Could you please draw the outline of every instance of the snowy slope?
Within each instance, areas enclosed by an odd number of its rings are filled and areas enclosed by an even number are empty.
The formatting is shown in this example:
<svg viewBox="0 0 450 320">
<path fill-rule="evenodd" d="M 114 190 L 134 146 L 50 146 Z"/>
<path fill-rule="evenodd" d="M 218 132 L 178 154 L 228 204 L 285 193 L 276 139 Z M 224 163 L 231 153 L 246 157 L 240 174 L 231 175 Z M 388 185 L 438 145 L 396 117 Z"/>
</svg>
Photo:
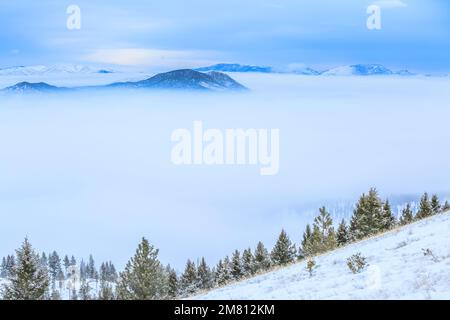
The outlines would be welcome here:
<svg viewBox="0 0 450 320">
<path fill-rule="evenodd" d="M 306 272 L 305 261 L 231 285 L 217 289 L 206 294 L 195 297 L 193 299 L 450 299 L 450 213 L 439 215 L 364 241 L 339 249 L 316 258 L 317 266 L 312 277 Z M 365 270 L 358 274 L 352 274 L 346 264 L 347 257 L 359 252 L 367 258 L 368 266 Z M 425 249 L 430 249 L 432 254 L 424 255 Z"/>
<path fill-rule="evenodd" d="M 358 76 L 381 75 L 391 75 L 394 73 L 387 68 L 381 65 L 375 64 L 360 64 L 358 65 L 342 66 L 335 68 L 329 70 L 322 73 L 322 75 L 331 76 L 349 76 L 354 75 Z"/>
<path fill-rule="evenodd" d="M 31 66 L 20 66 L 4 68 L 0 68 L 0 76 L 28 76 L 37 75 L 60 74 L 64 74 L 68 75 L 73 74 L 78 74 L 113 73 L 114 71 L 110 69 L 106 69 L 94 68 L 88 66 L 78 65 L 57 65 L 53 66 L 39 65 L 35 65 Z"/>
</svg>

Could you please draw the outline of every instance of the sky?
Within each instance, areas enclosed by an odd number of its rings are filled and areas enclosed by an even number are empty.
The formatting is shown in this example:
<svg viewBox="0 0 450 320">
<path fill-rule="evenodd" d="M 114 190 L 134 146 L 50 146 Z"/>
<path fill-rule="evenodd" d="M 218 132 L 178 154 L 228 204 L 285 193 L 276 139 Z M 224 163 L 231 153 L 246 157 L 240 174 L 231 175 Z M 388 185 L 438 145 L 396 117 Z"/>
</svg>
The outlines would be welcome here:
<svg viewBox="0 0 450 320">
<path fill-rule="evenodd" d="M 240 0 L 214 1 L 196 0 L 188 1 L 176 0 L 156 1 L 134 0 L 94 1 L 76 0 L 72 2 L 56 0 L 19 0 L 12 2 L 3 0 L 0 4 L 0 67 L 23 65 L 76 63 L 83 64 L 109 65 L 141 69 L 167 70 L 175 68 L 200 66 L 222 62 L 234 62 L 248 64 L 268 65 L 283 69 L 307 66 L 323 69 L 344 64 L 367 63 L 379 63 L 394 68 L 426 72 L 450 72 L 450 3 L 445 0 L 348 0 L 344 1 L 324 0 L 313 1 L 297 0 Z M 381 8 L 381 30 L 367 30 L 367 6 L 374 4 Z M 69 5 L 77 5 L 81 11 L 81 29 L 69 30 L 66 23 L 69 16 L 66 11 Z"/>
</svg>

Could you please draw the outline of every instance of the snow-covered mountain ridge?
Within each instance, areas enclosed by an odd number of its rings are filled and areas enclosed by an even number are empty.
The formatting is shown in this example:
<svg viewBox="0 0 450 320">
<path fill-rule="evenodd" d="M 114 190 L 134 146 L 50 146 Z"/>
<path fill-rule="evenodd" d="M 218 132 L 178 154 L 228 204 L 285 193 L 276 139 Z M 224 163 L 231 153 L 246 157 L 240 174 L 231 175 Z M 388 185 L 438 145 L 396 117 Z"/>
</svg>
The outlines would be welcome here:
<svg viewBox="0 0 450 320">
<path fill-rule="evenodd" d="M 79 65 L 57 65 L 53 66 L 41 65 L 34 65 L 30 66 L 17 66 L 4 68 L 0 68 L 0 76 L 28 76 L 37 75 L 60 74 L 64 74 L 68 75 L 73 74 L 93 74 L 97 73 L 101 74 L 110 73 L 114 73 L 113 69 L 107 69 L 95 68 L 87 66 Z"/>
<path fill-rule="evenodd" d="M 306 261 L 301 262 L 196 296 L 194 299 L 450 299 L 450 213 L 447 212 L 388 232 L 338 249 L 319 256 L 315 258 L 316 266 L 311 276 L 306 268 Z M 357 253 L 361 253 L 367 260 L 368 265 L 361 273 L 353 274 L 347 266 L 347 259 Z"/>
</svg>

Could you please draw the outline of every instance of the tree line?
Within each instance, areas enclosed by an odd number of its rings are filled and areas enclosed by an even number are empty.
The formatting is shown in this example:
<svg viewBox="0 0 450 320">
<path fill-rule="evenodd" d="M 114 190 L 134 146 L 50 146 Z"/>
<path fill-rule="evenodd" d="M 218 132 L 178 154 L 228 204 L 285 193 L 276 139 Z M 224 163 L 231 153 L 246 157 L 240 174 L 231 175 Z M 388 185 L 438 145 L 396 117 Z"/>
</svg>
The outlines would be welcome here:
<svg viewBox="0 0 450 320">
<path fill-rule="evenodd" d="M 382 200 L 376 189 L 372 188 L 367 194 L 362 194 L 355 206 L 350 221 L 341 220 L 336 229 L 330 213 L 322 206 L 312 224 L 308 224 L 298 245 L 292 241 L 283 229 L 270 253 L 261 241 L 254 249 L 248 248 L 242 251 L 236 250 L 230 255 L 221 259 L 211 268 L 203 257 L 197 261 L 188 260 L 183 273 L 178 273 L 169 265 L 164 266 L 158 258 L 159 251 L 144 237 L 133 255 L 119 275 L 111 262 L 104 262 L 97 271 L 92 255 L 87 262 L 81 261 L 79 265 L 79 289 L 71 292 L 71 299 L 137 300 L 156 299 L 174 299 L 189 296 L 269 271 L 277 267 L 283 266 L 321 254 L 349 244 L 434 215 L 450 210 L 450 205 L 447 200 L 442 206 L 437 195 L 431 197 L 425 192 L 421 198 L 418 210 L 415 213 L 410 202 L 403 208 L 398 220 L 393 213 L 389 200 Z M 8 280 L 1 290 L 3 299 L 61 299 L 55 285 L 73 277 L 71 266 L 77 265 L 76 258 L 67 256 L 61 261 L 56 251 L 48 255 L 43 254 L 39 256 L 26 238 L 21 247 L 16 251 L 16 255 L 10 255 L 2 259 L 0 275 Z M 96 295 L 91 294 L 88 278 L 100 284 Z"/>
</svg>

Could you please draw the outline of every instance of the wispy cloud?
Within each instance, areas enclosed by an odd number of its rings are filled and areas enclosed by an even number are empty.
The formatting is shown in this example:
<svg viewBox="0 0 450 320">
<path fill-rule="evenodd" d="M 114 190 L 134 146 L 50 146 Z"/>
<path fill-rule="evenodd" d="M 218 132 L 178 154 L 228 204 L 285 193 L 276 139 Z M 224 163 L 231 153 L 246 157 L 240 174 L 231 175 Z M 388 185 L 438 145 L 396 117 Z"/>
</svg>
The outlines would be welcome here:
<svg viewBox="0 0 450 320">
<path fill-rule="evenodd" d="M 178 68 L 179 67 L 196 67 L 215 62 L 212 58 L 212 52 L 203 51 L 166 50 L 143 48 L 123 48 L 121 49 L 99 49 L 83 57 L 82 60 L 99 63 L 111 64 L 129 66 L 162 67 Z"/>
<path fill-rule="evenodd" d="M 401 0 L 379 0 L 374 2 L 374 4 L 379 6 L 379 7 L 387 9 L 392 8 L 397 8 L 406 7 L 408 6 L 406 2 Z"/>
</svg>

